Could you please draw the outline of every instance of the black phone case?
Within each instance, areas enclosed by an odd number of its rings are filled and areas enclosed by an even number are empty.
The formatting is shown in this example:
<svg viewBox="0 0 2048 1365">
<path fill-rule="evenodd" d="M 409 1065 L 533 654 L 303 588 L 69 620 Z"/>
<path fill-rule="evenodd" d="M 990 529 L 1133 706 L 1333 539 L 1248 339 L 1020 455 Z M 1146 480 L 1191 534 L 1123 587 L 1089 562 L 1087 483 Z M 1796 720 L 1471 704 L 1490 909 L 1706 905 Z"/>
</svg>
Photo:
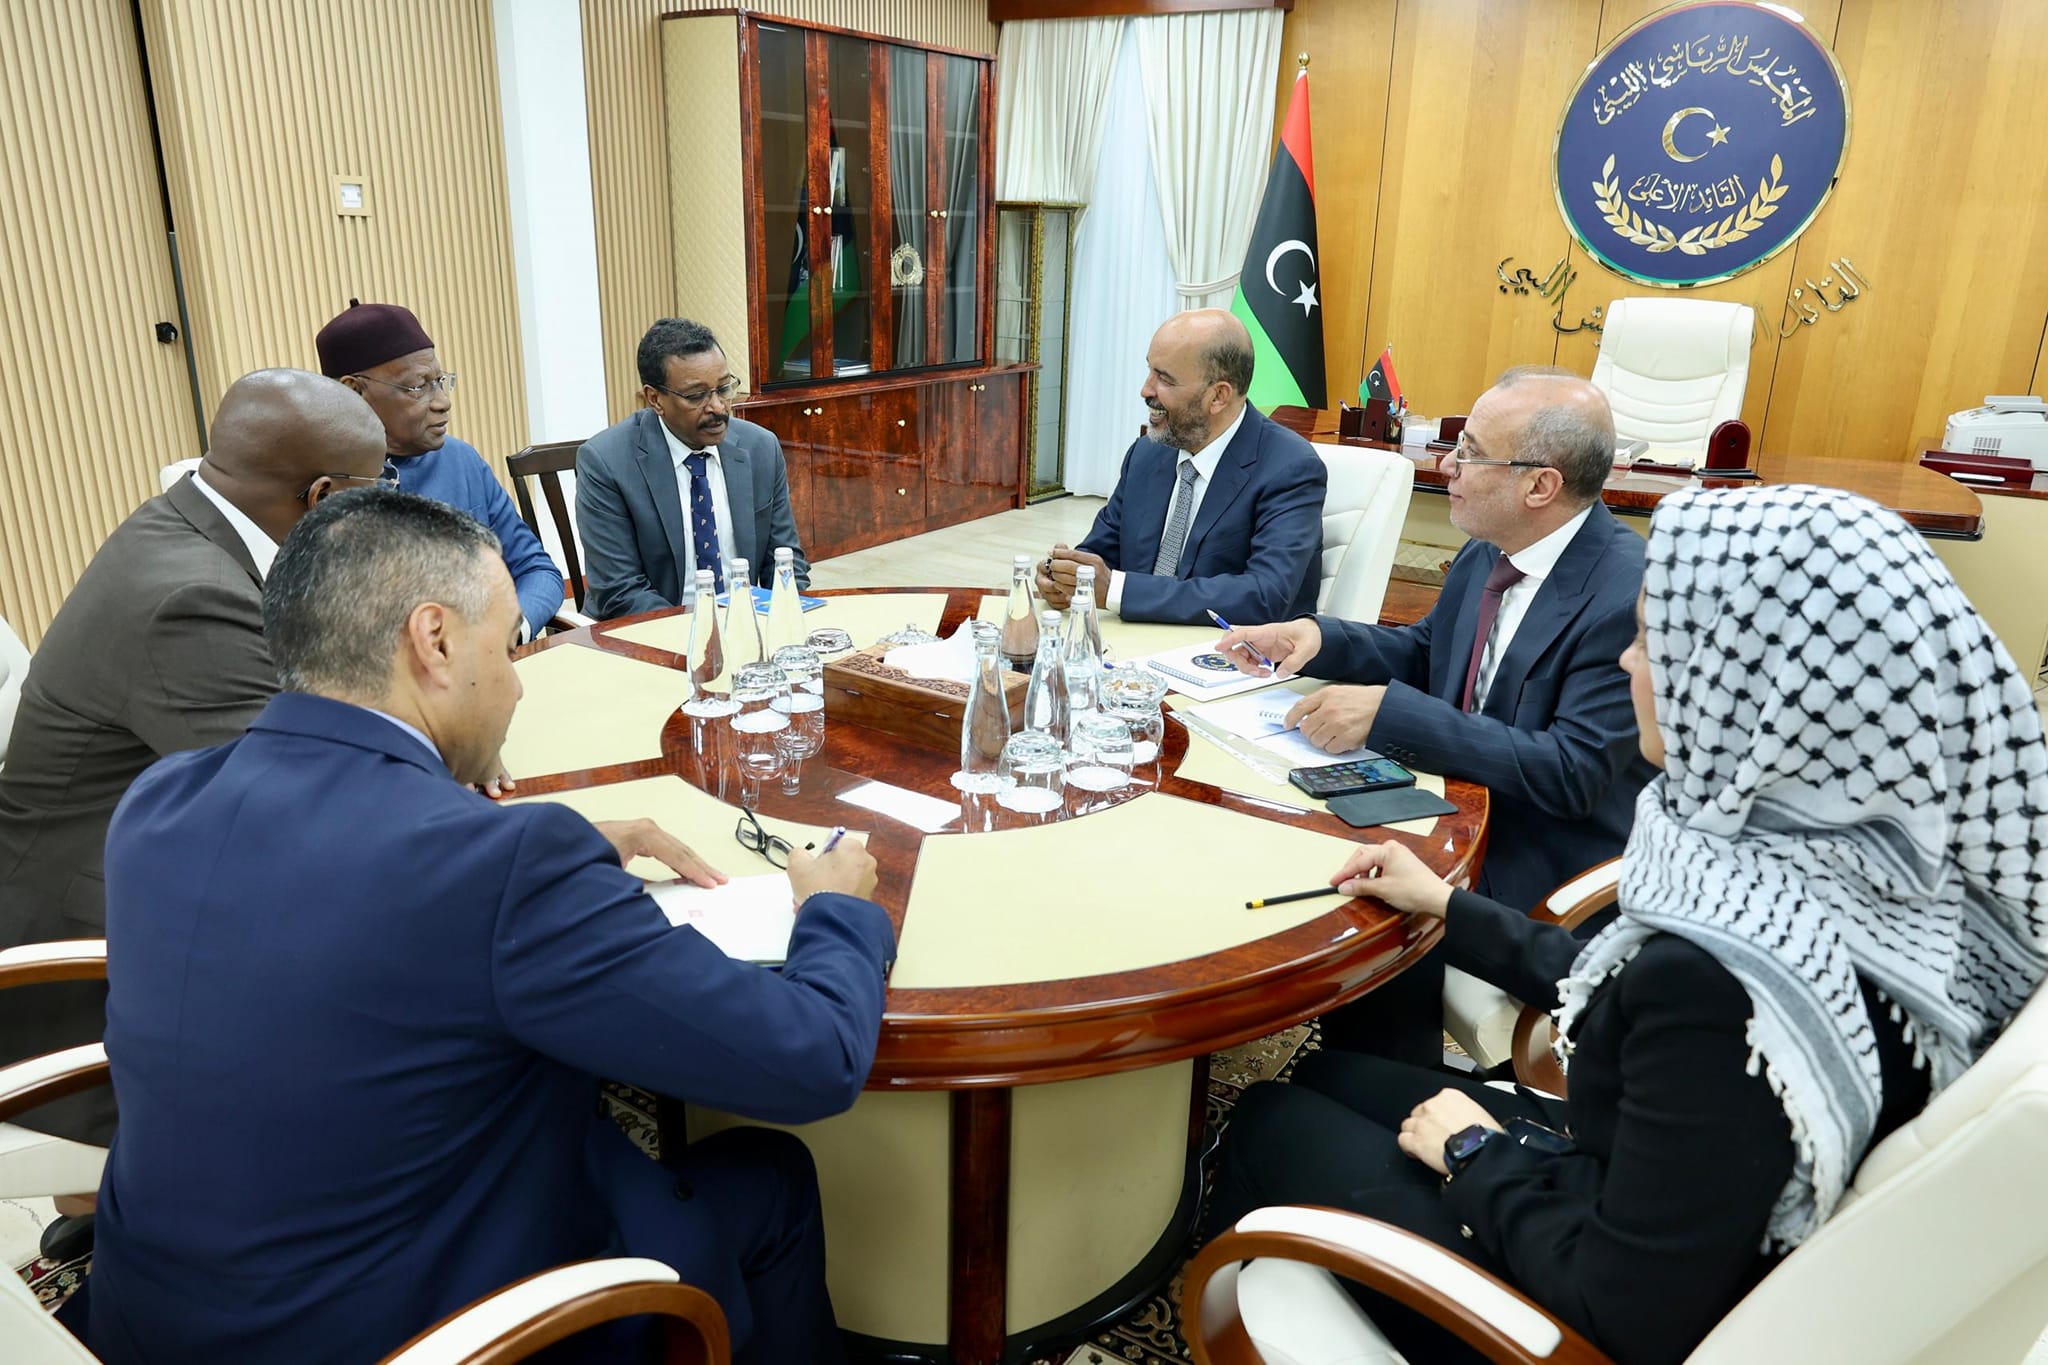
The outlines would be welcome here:
<svg viewBox="0 0 2048 1365">
<path fill-rule="evenodd" d="M 1352 827 L 1366 828 L 1407 820 L 1456 813 L 1458 807 L 1444 799 L 1414 786 L 1404 786 L 1331 798 L 1327 808 Z"/>
</svg>

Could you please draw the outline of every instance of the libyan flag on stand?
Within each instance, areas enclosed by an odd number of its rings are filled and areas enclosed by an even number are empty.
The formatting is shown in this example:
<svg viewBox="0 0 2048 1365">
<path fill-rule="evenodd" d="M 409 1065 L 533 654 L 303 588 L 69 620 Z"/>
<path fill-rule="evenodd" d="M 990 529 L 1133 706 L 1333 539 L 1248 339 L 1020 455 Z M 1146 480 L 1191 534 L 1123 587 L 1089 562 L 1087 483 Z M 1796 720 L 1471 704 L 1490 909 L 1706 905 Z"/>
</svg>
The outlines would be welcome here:
<svg viewBox="0 0 2048 1365">
<path fill-rule="evenodd" d="M 1404 407 L 1403 395 L 1395 374 L 1390 343 L 1360 385 L 1360 395 L 1361 403 L 1375 398 L 1385 400 L 1392 411 L 1401 411 Z"/>
<path fill-rule="evenodd" d="M 1254 376 L 1248 398 L 1263 411 L 1282 404 L 1322 409 L 1327 401 L 1319 288 L 1318 248 L 1314 198 L 1307 73 L 1298 73 L 1264 197 L 1230 309 L 1250 331 L 1255 357 Z"/>
</svg>

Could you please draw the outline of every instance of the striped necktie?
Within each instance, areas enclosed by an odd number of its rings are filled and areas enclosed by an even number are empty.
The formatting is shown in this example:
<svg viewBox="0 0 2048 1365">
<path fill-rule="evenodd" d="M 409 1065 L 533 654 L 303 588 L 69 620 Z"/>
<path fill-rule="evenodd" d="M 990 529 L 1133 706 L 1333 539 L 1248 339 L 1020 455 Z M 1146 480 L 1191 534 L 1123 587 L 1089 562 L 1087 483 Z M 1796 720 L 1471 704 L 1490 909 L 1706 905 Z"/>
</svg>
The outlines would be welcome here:
<svg viewBox="0 0 2048 1365">
<path fill-rule="evenodd" d="M 1494 651 L 1497 620 L 1505 591 L 1527 576 L 1502 553 L 1497 560 L 1486 581 L 1482 596 L 1472 652 L 1468 668 L 1461 709 L 1472 713 L 1482 708 L 1488 690 L 1477 687 L 1483 659 L 1489 659 Z"/>
</svg>

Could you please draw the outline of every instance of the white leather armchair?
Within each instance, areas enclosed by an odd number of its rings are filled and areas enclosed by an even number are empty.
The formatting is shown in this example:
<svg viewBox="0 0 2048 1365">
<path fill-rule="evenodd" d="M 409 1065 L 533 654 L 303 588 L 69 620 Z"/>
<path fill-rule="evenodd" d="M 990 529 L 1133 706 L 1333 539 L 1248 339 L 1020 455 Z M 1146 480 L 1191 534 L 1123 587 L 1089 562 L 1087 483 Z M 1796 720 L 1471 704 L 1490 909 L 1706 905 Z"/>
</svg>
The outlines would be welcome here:
<svg viewBox="0 0 2048 1365">
<path fill-rule="evenodd" d="M 0 619 L 0 762 L 4 762 L 23 685 L 31 660 L 30 651 L 4 619 Z"/>
<path fill-rule="evenodd" d="M 2048 1131 L 2048 991 L 2041 991 L 1978 1063 L 1864 1158 L 1843 1205 L 1828 1223 L 1751 1291 L 1687 1358 L 1691 1365 L 1745 1365 L 1758 1360 L 1855 1361 L 1862 1365 L 1944 1365 L 1948 1362 L 2021 1362 L 2048 1321 L 2048 1163 L 2041 1160 L 2042 1134 Z M 1345 1327 L 1342 1311 L 1331 1311 L 1332 1272 L 1359 1281 L 1426 1314 L 1500 1362 L 1605 1362 L 1600 1352 L 1513 1289 L 1433 1243 L 1386 1224 L 1338 1211 L 1288 1207 L 1257 1210 L 1210 1244 L 1190 1264 L 1183 1293 L 1188 1342 L 1199 1365 L 1319 1364 L 1390 1359 L 1378 1332 Z M 1310 1314 L 1322 1344 L 1300 1345 Z M 1277 1323 L 1292 1325 L 1293 1337 L 1261 1337 Z M 1255 1279 L 1248 1272 L 1270 1261 L 1279 1267 Z"/>
<path fill-rule="evenodd" d="M 1323 550 L 1317 611 L 1368 624 L 1377 623 L 1413 487 L 1414 465 L 1405 456 L 1373 448 L 1319 443 L 1315 447 L 1329 474 L 1323 511 Z"/>
<path fill-rule="evenodd" d="M 189 474 L 197 470 L 201 463 L 201 459 L 196 457 L 177 461 L 163 467 L 160 471 L 160 491 L 167 492 Z"/>
<path fill-rule="evenodd" d="M 1641 439 L 1651 447 L 1702 453 L 1715 426 L 1741 415 L 1749 365 L 1754 313 L 1748 305 L 1687 299 L 1634 297 L 1615 301 L 1608 310 L 1591 382 L 1610 398 L 1618 439 Z"/>
</svg>

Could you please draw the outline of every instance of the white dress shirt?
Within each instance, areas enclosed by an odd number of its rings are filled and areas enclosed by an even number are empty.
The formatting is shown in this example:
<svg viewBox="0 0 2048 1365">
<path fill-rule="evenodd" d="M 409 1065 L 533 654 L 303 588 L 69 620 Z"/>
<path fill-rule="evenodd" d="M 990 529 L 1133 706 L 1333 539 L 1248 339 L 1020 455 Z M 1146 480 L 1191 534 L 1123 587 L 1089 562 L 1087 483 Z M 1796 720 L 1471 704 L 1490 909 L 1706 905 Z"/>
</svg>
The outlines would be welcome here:
<svg viewBox="0 0 2048 1365">
<path fill-rule="evenodd" d="M 1505 590 L 1496 619 L 1491 642 L 1484 655 L 1474 684 L 1473 707 L 1475 712 L 1482 710 L 1500 660 L 1505 654 L 1534 597 L 1590 514 L 1590 505 L 1566 523 L 1533 544 L 1505 557 L 1526 576 Z"/>
<path fill-rule="evenodd" d="M 267 534 L 208 482 L 203 465 L 190 476 L 201 494 L 218 508 L 245 545 L 260 579 L 266 579 L 279 547 Z"/>
<path fill-rule="evenodd" d="M 1165 526 L 1171 522 L 1173 500 L 1177 497 L 1180 466 L 1191 463 L 1197 472 L 1192 484 L 1188 515 L 1188 530 L 1191 536 L 1204 496 L 1222 456 L 1244 421 L 1246 408 L 1241 406 L 1237 418 L 1220 434 L 1196 453 L 1181 452 L 1175 466 L 1175 478 L 1170 490 L 1166 511 L 1161 523 L 1163 544 Z M 1125 571 L 1112 569 L 1106 599 L 1101 605 L 1111 612 L 1119 612 L 1125 577 Z M 1187 546 L 1184 541 L 1181 552 L 1185 555 Z"/>
<path fill-rule="evenodd" d="M 672 458 L 681 506 L 685 556 L 681 577 L 681 588 L 686 601 L 690 596 L 696 568 L 713 568 L 710 564 L 698 565 L 691 508 L 691 475 L 684 461 L 694 452 L 657 417 L 657 421 Z M 706 468 L 721 559 L 728 560 L 736 555 L 730 511 L 719 448 L 714 445 L 704 448 Z M 758 566 L 749 564 L 749 572 L 758 576 Z M 723 563 L 716 567 L 723 573 Z"/>
</svg>

